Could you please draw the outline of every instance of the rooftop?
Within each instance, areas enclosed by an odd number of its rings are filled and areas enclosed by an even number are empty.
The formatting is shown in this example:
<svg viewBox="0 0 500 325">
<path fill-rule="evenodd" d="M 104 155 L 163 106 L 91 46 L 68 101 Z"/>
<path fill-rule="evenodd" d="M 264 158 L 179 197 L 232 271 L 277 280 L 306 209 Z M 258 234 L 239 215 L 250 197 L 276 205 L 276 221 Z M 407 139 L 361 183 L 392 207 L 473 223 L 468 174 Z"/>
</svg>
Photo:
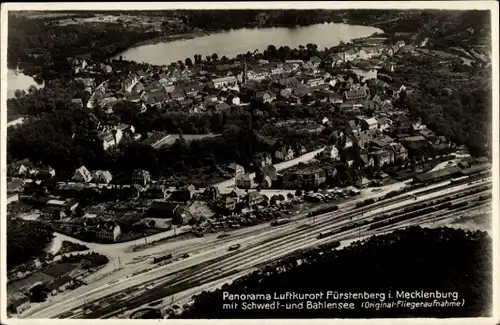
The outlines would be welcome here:
<svg viewBox="0 0 500 325">
<path fill-rule="evenodd" d="M 418 175 L 415 178 L 420 181 L 423 182 L 429 181 L 435 179 L 453 175 L 460 172 L 460 169 L 457 167 L 449 167 L 451 168 L 447 168 L 434 171 Z"/>
</svg>

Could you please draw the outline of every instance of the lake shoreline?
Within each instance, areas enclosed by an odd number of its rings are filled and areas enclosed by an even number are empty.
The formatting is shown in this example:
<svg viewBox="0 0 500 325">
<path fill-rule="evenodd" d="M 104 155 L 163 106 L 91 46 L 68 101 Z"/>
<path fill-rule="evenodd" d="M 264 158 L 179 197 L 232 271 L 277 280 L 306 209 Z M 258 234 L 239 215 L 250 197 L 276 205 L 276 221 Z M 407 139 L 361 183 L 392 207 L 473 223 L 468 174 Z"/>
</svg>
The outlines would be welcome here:
<svg viewBox="0 0 500 325">
<path fill-rule="evenodd" d="M 315 24 L 304 26 L 297 26 L 294 28 L 278 26 L 270 27 L 246 27 L 234 29 L 227 29 L 210 31 L 204 30 L 197 30 L 189 32 L 162 36 L 140 41 L 123 50 L 109 57 L 109 59 L 117 59 L 122 55 L 124 60 L 139 62 L 143 62 L 157 66 L 165 66 L 179 60 L 183 61 L 187 58 L 192 58 L 194 54 L 209 55 L 215 53 L 220 56 L 224 55 L 234 57 L 240 54 L 244 54 L 255 49 L 263 50 L 262 44 L 249 44 L 248 48 L 232 50 L 227 47 L 223 46 L 214 49 L 208 52 L 202 50 L 203 42 L 199 50 L 195 49 L 180 56 L 160 60 L 146 58 L 149 56 L 138 57 L 133 51 L 143 46 L 169 44 L 180 41 L 185 41 L 212 36 L 219 34 L 243 32 L 244 33 L 251 33 L 261 29 L 264 33 L 274 29 L 281 29 L 291 31 L 304 29 L 308 28 L 313 29 L 319 27 L 321 30 L 323 25 L 337 25 L 342 31 L 339 33 L 345 33 L 346 27 L 355 29 L 358 28 L 372 28 L 374 32 L 360 36 L 359 34 L 351 38 L 344 39 L 345 42 L 351 42 L 357 39 L 369 37 L 375 34 L 380 34 L 385 31 L 377 27 L 369 25 L 362 25 L 350 23 L 328 22 Z M 301 43 L 293 44 L 288 44 L 293 42 L 288 42 L 282 39 L 277 40 L 270 37 L 268 45 L 275 45 L 276 47 L 285 46 L 292 48 L 297 48 L 301 45 L 305 45 L 309 42 L 321 46 L 334 47 L 339 44 L 331 44 L 331 37 L 324 38 L 324 44 L 314 37 L 310 40 L 305 40 Z M 346 34 L 337 34 L 339 39 Z M 148 50 L 158 51 L 158 49 L 148 48 Z M 171 49 L 167 49 L 167 57 Z M 240 38 L 244 43 L 246 38 Z M 230 53 L 224 53 L 226 49 Z"/>
<path fill-rule="evenodd" d="M 140 41 L 132 45 L 127 48 L 122 50 L 117 54 L 110 57 L 110 59 L 114 59 L 118 57 L 124 53 L 130 50 L 141 46 L 148 45 L 154 45 L 162 43 L 169 43 L 177 41 L 194 39 L 200 37 L 208 36 L 220 33 L 228 32 L 233 30 L 246 29 L 280 28 L 285 28 L 290 29 L 294 27 L 278 26 L 268 26 L 264 27 L 260 26 L 256 26 L 254 27 L 245 27 L 234 29 L 223 29 L 211 31 L 203 30 L 199 30 L 188 32 L 157 37 Z M 376 28 L 381 30 L 380 34 L 384 34 L 384 31 L 378 27 L 376 23 L 360 24 L 353 22 L 333 22 L 324 21 L 326 22 L 302 26 L 297 26 L 294 28 L 306 27 L 315 25 L 328 24 L 336 24 L 352 26 L 367 27 L 371 27 Z M 356 40 L 361 38 L 354 38 L 350 41 Z"/>
</svg>

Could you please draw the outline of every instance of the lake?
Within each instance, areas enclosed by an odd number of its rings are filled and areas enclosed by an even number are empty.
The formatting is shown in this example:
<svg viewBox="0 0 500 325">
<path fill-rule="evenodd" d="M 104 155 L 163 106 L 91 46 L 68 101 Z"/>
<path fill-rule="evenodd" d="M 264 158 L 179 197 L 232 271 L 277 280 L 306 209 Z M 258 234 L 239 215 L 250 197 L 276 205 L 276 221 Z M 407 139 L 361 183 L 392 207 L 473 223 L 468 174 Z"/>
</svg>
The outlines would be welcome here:
<svg viewBox="0 0 500 325">
<path fill-rule="evenodd" d="M 124 59 L 139 62 L 145 62 L 156 65 L 166 65 L 189 57 L 193 60 L 194 54 L 200 54 L 204 57 L 216 53 L 220 57 L 224 55 L 230 58 L 242 53 L 257 50 L 261 52 L 266 49 L 268 45 L 287 46 L 293 48 L 310 43 L 316 44 L 321 49 L 338 45 L 342 41 L 347 42 L 357 38 L 367 37 L 375 33 L 383 33 L 381 29 L 365 26 L 329 23 L 293 28 L 268 28 L 242 29 L 232 30 L 186 40 L 143 45 L 130 49 L 116 56 L 117 59 L 121 54 Z"/>
<path fill-rule="evenodd" d="M 25 75 L 22 72 L 16 73 L 16 71 L 12 69 L 8 69 L 7 88 L 7 98 L 9 99 L 15 97 L 15 93 L 16 89 L 28 91 L 29 88 L 32 84 L 38 88 L 43 87 L 43 85 L 39 85 L 32 77 Z"/>
</svg>

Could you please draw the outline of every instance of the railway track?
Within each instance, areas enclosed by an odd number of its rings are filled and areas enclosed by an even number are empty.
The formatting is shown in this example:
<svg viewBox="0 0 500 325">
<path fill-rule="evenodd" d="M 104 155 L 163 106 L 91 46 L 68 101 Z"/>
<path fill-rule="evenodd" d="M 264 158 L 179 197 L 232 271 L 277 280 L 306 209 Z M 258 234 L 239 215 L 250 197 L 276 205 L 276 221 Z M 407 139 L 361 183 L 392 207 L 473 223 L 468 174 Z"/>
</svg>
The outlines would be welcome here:
<svg viewBox="0 0 500 325">
<path fill-rule="evenodd" d="M 404 220 L 376 230 L 368 230 L 370 222 L 355 228 L 342 231 L 342 227 L 351 221 L 333 225 L 323 223 L 316 225 L 312 225 L 312 229 L 306 229 L 310 235 L 303 238 L 297 238 L 297 232 L 292 233 L 278 239 L 268 241 L 255 247 L 248 247 L 233 255 L 227 256 L 222 260 L 213 261 L 207 265 L 194 269 L 194 274 L 190 272 L 174 279 L 167 279 L 157 283 L 153 289 L 143 296 L 134 298 L 124 303 L 128 308 L 135 308 L 145 303 L 151 302 L 163 297 L 177 293 L 192 287 L 233 275 L 238 271 L 254 267 L 263 263 L 289 255 L 316 245 L 338 240 L 344 240 L 349 239 L 353 236 L 369 235 L 395 229 L 400 226 L 415 224 L 435 218 L 437 211 L 430 214 L 418 217 L 411 220 Z M 323 239 L 317 241 L 316 237 L 320 232 L 338 230 L 338 235 Z M 101 317 L 113 312 L 105 309 L 88 314 L 90 318 Z M 126 307 L 114 305 L 110 307 L 119 309 Z M 471 199 L 480 195 L 476 193 L 472 195 Z M 463 201 L 465 198 L 459 198 L 454 201 Z M 218 271 L 214 273 L 214 267 Z M 373 217 L 368 215 L 367 219 Z"/>
</svg>

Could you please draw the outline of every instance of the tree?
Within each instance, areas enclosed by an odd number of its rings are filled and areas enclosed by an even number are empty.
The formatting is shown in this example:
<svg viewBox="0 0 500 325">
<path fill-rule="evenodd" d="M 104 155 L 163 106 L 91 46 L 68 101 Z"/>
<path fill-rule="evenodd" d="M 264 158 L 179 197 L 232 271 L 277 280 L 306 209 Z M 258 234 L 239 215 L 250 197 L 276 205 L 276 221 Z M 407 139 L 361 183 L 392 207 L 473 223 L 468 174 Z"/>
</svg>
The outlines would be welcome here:
<svg viewBox="0 0 500 325">
<path fill-rule="evenodd" d="M 23 96 L 24 95 L 24 91 L 18 89 L 14 91 L 16 92 L 14 93 L 16 98 L 19 98 Z"/>
<path fill-rule="evenodd" d="M 218 55 L 215 53 L 213 53 L 211 57 L 212 61 L 217 61 L 218 59 Z"/>
<path fill-rule="evenodd" d="M 287 195 L 288 199 L 293 199 L 294 197 L 295 196 L 291 193 L 288 193 Z"/>
<path fill-rule="evenodd" d="M 206 58 L 206 62 L 210 62 L 211 60 L 211 56 L 207 55 Z"/>
<path fill-rule="evenodd" d="M 298 197 L 302 196 L 302 190 L 301 189 L 297 189 L 295 192 L 295 196 Z"/>
<path fill-rule="evenodd" d="M 192 67 L 193 65 L 193 63 L 191 59 L 190 58 L 186 58 L 185 61 L 185 65 L 188 67 Z"/>
</svg>

